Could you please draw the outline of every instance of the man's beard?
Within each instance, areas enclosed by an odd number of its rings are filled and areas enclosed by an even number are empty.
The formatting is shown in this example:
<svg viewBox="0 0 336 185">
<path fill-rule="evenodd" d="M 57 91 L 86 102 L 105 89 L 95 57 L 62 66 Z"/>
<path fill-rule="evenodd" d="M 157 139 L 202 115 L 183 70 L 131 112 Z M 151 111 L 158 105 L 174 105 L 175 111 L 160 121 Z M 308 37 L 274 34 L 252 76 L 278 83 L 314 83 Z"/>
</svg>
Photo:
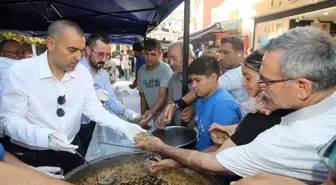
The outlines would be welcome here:
<svg viewBox="0 0 336 185">
<path fill-rule="evenodd" d="M 226 65 L 222 59 L 220 61 L 219 59 L 220 69 L 221 74 L 224 74 L 228 69 L 227 65 Z"/>
<path fill-rule="evenodd" d="M 97 70 L 102 69 L 104 66 L 105 62 L 103 61 L 99 61 L 96 63 L 94 63 L 90 61 L 91 66 Z"/>
</svg>

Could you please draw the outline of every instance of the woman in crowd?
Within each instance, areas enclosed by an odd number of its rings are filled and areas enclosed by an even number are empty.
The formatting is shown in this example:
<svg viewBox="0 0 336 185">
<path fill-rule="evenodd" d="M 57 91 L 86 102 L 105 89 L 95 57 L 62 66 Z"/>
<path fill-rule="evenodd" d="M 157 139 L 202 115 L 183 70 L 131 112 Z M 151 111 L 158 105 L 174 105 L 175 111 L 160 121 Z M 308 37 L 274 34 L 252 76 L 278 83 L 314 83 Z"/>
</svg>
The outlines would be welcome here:
<svg viewBox="0 0 336 185">
<path fill-rule="evenodd" d="M 254 103 L 253 98 L 261 93 L 258 82 L 259 76 L 259 71 L 261 67 L 263 55 L 258 51 L 254 51 L 245 59 L 242 65 L 242 69 L 243 79 L 242 85 L 250 98 L 245 104 L 249 104 L 248 109 L 249 113 L 244 117 L 240 124 L 236 124 L 231 126 L 222 126 L 214 123 L 210 129 L 210 131 L 218 129 L 224 131 L 228 132 L 231 136 L 228 142 L 224 143 L 225 148 L 225 144 L 229 144 L 229 146 L 235 146 L 244 145 L 249 143 L 255 139 L 259 134 L 275 125 L 280 123 L 281 118 L 294 111 L 292 110 L 285 110 L 281 109 L 274 112 L 271 115 L 267 116 L 258 112 L 256 113 L 252 113 L 256 111 L 259 105 Z"/>
</svg>

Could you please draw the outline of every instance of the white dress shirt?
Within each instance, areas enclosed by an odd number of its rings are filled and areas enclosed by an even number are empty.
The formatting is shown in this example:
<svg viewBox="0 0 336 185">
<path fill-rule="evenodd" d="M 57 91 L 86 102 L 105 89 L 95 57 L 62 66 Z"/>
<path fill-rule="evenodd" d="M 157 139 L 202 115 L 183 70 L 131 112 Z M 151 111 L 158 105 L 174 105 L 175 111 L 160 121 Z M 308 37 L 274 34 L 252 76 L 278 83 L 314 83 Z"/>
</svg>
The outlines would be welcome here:
<svg viewBox="0 0 336 185">
<path fill-rule="evenodd" d="M 114 65 L 120 66 L 121 64 L 121 60 L 118 58 L 112 58 L 111 61 L 112 61 L 116 64 Z"/>
<path fill-rule="evenodd" d="M 1 100 L 3 88 L 3 82 L 7 77 L 7 75 L 9 68 L 16 60 L 15 60 L 8 58 L 4 57 L 0 57 L 0 103 L 1 105 Z"/>
<path fill-rule="evenodd" d="M 96 95 L 93 85 L 92 77 L 87 69 L 82 65 L 78 65 L 74 71 L 70 72 L 66 72 L 61 81 L 54 78 L 49 67 L 47 59 L 47 52 L 39 56 L 19 61 L 12 65 L 8 73 L 8 77 L 4 84 L 3 98 L 0 110 L 0 122 L 5 129 L 6 135 L 10 136 L 15 143 L 28 148 L 42 150 L 48 149 L 49 138 L 49 134 L 56 132 L 62 132 L 71 142 L 79 131 L 82 114 L 95 121 L 102 126 L 108 126 L 120 134 L 123 133 L 128 123 L 105 110 Z M 59 106 L 57 102 L 57 97 L 65 95 L 66 103 Z M 62 108 L 66 114 L 62 117 L 58 117 L 56 111 L 58 107 Z"/>
<path fill-rule="evenodd" d="M 336 135 L 336 92 L 333 95 L 319 103 L 296 111 L 282 118 L 281 123 L 273 127 L 258 135 L 258 137 L 249 144 L 227 149 L 217 154 L 217 159 L 223 166 L 239 176 L 246 177 L 265 172 L 291 177 L 312 183 L 321 183 L 327 180 L 328 174 L 328 170 L 321 161 L 317 153 L 317 147 L 326 143 Z M 255 123 L 259 125 L 264 123 Z"/>
</svg>

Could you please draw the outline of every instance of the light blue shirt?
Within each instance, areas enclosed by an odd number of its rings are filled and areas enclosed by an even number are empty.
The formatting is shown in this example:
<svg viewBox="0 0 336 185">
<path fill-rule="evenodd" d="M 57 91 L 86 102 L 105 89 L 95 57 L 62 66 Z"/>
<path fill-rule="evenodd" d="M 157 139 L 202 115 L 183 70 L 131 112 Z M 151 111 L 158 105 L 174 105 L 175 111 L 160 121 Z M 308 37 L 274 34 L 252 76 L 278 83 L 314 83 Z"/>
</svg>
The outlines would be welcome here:
<svg viewBox="0 0 336 185">
<path fill-rule="evenodd" d="M 93 79 L 95 89 L 99 88 L 103 89 L 108 92 L 110 100 L 109 98 L 109 100 L 105 102 L 105 105 L 113 112 L 118 115 L 122 114 L 122 113 L 125 108 L 125 107 L 118 99 L 115 95 L 112 87 L 109 80 L 109 75 L 107 71 L 103 69 L 98 70 L 97 73 L 93 74 L 92 70 L 89 65 L 87 60 L 86 57 L 82 57 L 84 58 L 80 61 L 80 64 L 84 65 L 87 68 L 91 74 Z M 90 122 L 90 120 L 84 116 L 83 117 L 81 123 L 84 124 L 86 124 Z"/>
<path fill-rule="evenodd" d="M 9 68 L 16 60 L 11 59 L 3 57 L 0 57 L 0 73 L 1 77 L 0 82 L 0 104 L 1 104 L 3 88 L 3 83 L 4 81 L 7 77 L 8 72 Z"/>
</svg>

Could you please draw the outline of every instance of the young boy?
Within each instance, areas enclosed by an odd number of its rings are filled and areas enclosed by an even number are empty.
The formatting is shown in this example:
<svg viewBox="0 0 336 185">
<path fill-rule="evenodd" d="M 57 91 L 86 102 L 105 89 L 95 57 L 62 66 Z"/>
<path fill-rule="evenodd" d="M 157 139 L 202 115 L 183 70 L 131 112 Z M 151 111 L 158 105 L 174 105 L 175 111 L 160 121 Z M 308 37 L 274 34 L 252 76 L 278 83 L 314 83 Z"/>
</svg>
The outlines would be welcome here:
<svg viewBox="0 0 336 185">
<path fill-rule="evenodd" d="M 193 88 L 196 93 L 199 97 L 196 102 L 196 112 L 195 121 L 197 126 L 198 132 L 197 140 L 196 145 L 196 149 L 200 151 L 208 151 L 206 152 L 216 151 L 216 148 L 213 143 L 211 139 L 209 129 L 211 125 L 215 122 L 222 125 L 230 125 L 234 123 L 239 121 L 242 117 L 240 109 L 238 104 L 232 96 L 227 91 L 220 87 L 220 84 L 218 83 L 218 79 L 220 75 L 220 66 L 217 60 L 210 56 L 204 56 L 200 57 L 193 61 L 188 68 L 188 72 L 192 80 Z"/>
<path fill-rule="evenodd" d="M 143 117 L 141 125 L 146 127 L 146 125 L 154 116 L 158 115 L 160 111 L 166 100 L 168 83 L 173 73 L 172 69 L 167 64 L 162 62 L 161 59 L 162 50 L 161 43 L 156 39 L 152 39 L 150 38 L 144 41 L 144 53 L 146 60 L 146 64 L 139 68 L 138 73 L 137 83 L 140 96 L 141 110 Z"/>
</svg>

